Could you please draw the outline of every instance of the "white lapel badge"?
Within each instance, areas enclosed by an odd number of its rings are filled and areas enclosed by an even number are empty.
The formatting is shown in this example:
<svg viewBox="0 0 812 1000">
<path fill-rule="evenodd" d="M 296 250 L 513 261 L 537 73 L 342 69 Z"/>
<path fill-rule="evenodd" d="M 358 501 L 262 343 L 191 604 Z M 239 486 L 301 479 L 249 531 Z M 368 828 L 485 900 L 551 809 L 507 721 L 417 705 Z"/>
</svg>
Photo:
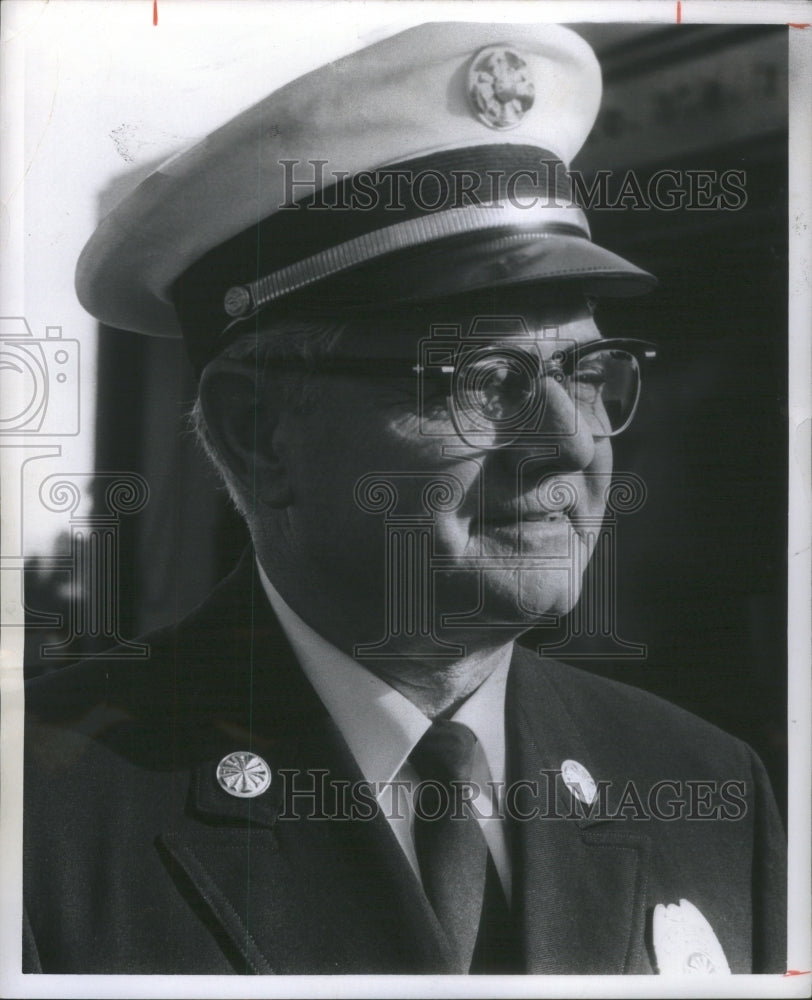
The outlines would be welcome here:
<svg viewBox="0 0 812 1000">
<path fill-rule="evenodd" d="M 720 943 L 707 920 L 695 906 L 684 898 L 677 904 L 658 904 L 654 909 L 652 930 L 653 944 L 658 971 L 662 975 L 715 974 L 730 974 L 730 969 Z"/>
<path fill-rule="evenodd" d="M 591 805 L 597 794 L 597 787 L 594 780 L 588 770 L 579 762 L 572 759 L 567 759 L 562 762 L 560 769 L 564 783 L 572 795 L 587 805 Z"/>
</svg>

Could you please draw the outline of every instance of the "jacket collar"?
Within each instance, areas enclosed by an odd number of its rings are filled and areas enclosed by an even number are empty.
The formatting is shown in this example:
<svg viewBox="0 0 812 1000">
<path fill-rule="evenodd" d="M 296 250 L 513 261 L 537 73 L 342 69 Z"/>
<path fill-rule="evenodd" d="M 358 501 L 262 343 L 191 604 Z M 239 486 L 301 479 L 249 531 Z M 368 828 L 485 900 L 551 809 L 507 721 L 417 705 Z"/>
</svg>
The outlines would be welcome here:
<svg viewBox="0 0 812 1000">
<path fill-rule="evenodd" d="M 234 572 L 180 630 L 176 648 L 193 652 L 175 669 L 183 688 L 194 697 L 193 718 L 205 736 L 192 763 L 187 813 L 160 836 L 160 848 L 181 871 L 234 948 L 237 970 L 270 973 L 453 972 L 452 960 L 432 910 L 383 815 L 365 818 L 364 803 L 356 804 L 356 819 L 336 821 L 329 818 L 348 809 L 338 796 L 364 780 L 346 744 L 302 672 L 268 605 L 249 552 Z M 226 754 L 243 749 L 263 757 L 271 772 L 270 788 L 255 798 L 237 798 L 222 789 L 216 777 L 217 765 Z M 210 643 L 200 643 L 199 628 L 207 622 Z"/>
</svg>

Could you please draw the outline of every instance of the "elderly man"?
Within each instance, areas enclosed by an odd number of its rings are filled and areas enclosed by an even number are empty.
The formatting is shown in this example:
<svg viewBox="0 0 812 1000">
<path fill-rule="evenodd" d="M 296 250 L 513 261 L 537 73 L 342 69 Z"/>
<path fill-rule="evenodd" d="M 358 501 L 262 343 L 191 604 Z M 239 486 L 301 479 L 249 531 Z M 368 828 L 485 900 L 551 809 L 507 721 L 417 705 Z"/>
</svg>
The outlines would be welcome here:
<svg viewBox="0 0 812 1000">
<path fill-rule="evenodd" d="M 76 284 L 86 308 L 112 326 L 184 338 L 200 377 L 196 429 L 250 529 L 253 549 L 204 604 L 176 627 L 151 635 L 148 664 L 111 659 L 78 665 L 30 685 L 26 791 L 25 960 L 28 971 L 90 973 L 635 973 L 784 971 L 783 836 L 762 767 L 747 746 L 659 699 L 535 655 L 513 643 L 535 623 L 573 608 L 603 514 L 612 472 L 612 441 L 633 419 L 653 344 L 601 337 L 594 314 L 600 296 L 643 293 L 655 283 L 651 275 L 591 242 L 584 213 L 570 200 L 565 169 L 591 129 L 600 99 L 600 73 L 590 48 L 571 31 L 547 25 L 434 24 L 404 32 L 294 81 L 159 170 L 102 223 L 80 259 Z"/>
</svg>

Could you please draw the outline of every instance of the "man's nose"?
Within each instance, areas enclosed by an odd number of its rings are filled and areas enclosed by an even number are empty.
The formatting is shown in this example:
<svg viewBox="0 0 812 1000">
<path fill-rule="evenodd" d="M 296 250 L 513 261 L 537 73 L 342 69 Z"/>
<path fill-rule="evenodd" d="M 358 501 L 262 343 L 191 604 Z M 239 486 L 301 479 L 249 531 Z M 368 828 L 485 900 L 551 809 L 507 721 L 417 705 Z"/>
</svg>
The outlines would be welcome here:
<svg viewBox="0 0 812 1000">
<path fill-rule="evenodd" d="M 595 455 L 595 440 L 587 417 L 575 404 L 562 382 L 549 376 L 543 383 L 543 401 L 530 432 L 523 432 L 510 450 L 515 453 L 517 449 L 526 457 L 535 456 L 541 461 L 547 460 L 561 469 L 568 470 L 586 469 L 592 462 Z"/>
</svg>

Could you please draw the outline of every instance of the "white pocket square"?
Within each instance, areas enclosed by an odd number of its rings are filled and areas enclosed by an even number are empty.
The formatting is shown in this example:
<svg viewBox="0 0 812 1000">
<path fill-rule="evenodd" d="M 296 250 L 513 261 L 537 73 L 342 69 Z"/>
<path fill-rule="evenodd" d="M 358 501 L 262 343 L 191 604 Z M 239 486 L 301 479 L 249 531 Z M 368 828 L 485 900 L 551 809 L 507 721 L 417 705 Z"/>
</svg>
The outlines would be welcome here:
<svg viewBox="0 0 812 1000">
<path fill-rule="evenodd" d="M 654 908 L 652 930 L 653 944 L 658 972 L 662 975 L 710 974 L 730 974 L 730 969 L 721 946 L 711 926 L 699 910 L 689 901 L 682 899 L 679 904 L 659 905 Z"/>
</svg>

